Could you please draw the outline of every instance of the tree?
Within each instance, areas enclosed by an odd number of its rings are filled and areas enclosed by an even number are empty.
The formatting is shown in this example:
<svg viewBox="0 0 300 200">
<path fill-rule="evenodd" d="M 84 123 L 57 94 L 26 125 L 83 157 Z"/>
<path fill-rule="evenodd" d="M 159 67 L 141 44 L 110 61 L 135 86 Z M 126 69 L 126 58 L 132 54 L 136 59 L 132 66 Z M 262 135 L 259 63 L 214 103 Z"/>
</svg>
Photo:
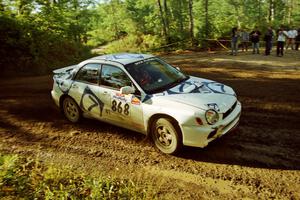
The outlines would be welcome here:
<svg viewBox="0 0 300 200">
<path fill-rule="evenodd" d="M 240 1 L 236 0 L 231 0 L 229 1 L 234 8 L 234 16 L 236 16 L 237 27 L 241 27 L 241 14 L 240 10 L 241 6 Z"/>
<path fill-rule="evenodd" d="M 193 0 L 189 0 L 189 12 L 190 26 L 189 30 L 190 34 L 190 38 L 192 46 L 195 46 L 196 42 L 195 43 L 194 32 L 194 26 L 193 11 Z"/>
<path fill-rule="evenodd" d="M 169 43 L 168 29 L 167 26 L 168 26 L 165 18 L 166 15 L 164 13 L 161 5 L 161 1 L 159 0 L 157 0 L 159 11 L 162 24 L 162 28 L 164 39 L 165 37 L 165 42 L 168 43 Z"/>
<path fill-rule="evenodd" d="M 209 14 L 208 5 L 208 0 L 205 0 L 204 3 L 205 7 L 204 5 L 205 11 L 204 9 L 205 15 L 205 27 L 206 28 L 205 31 L 206 29 L 205 33 L 207 39 L 209 36 L 208 32 L 209 30 L 209 23 L 208 12 Z"/>
<path fill-rule="evenodd" d="M 269 13 L 268 17 L 268 21 L 270 22 L 274 21 L 274 9 L 275 5 L 274 4 L 274 0 L 269 0 L 269 12 L 267 13 Z"/>
<path fill-rule="evenodd" d="M 300 26 L 300 9 L 299 0 L 100 0 L 0 0 L 0 34 L 1 44 L 0 49 L 2 57 L 1 66 L 10 66 L 15 69 L 24 69 L 45 66 L 53 66 L 60 62 L 64 63 L 81 57 L 85 51 L 85 43 L 95 46 L 106 44 L 113 47 L 110 51 L 147 51 L 155 49 L 172 49 L 196 46 L 199 42 L 203 47 L 207 47 L 206 39 L 230 38 L 230 32 L 232 28 L 237 26 L 250 29 L 257 25 L 262 31 L 271 24 L 275 29 L 282 25 L 291 26 Z M 20 59 L 12 60 L 13 55 L 17 55 Z"/>
<path fill-rule="evenodd" d="M 165 23 L 167 35 L 169 35 L 170 24 L 169 19 L 170 13 L 168 7 L 167 0 L 163 0 L 164 14 Z M 167 42 L 169 42 L 168 40 Z"/>
</svg>

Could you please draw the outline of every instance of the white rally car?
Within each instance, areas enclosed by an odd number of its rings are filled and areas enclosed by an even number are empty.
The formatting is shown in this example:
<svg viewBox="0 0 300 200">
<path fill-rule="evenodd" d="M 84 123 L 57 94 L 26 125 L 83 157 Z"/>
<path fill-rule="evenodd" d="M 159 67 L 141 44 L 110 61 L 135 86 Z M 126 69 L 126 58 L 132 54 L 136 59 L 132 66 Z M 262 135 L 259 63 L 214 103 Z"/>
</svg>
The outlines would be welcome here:
<svg viewBox="0 0 300 200">
<path fill-rule="evenodd" d="M 76 65 L 54 70 L 54 83 L 51 95 L 57 106 L 61 108 L 66 118 L 73 123 L 78 122 L 82 116 L 93 118 L 142 133 L 151 136 L 158 149 L 167 154 L 176 154 L 183 145 L 198 147 L 206 147 L 208 143 L 230 131 L 238 124 L 241 113 L 241 106 L 233 89 L 223 84 L 214 81 L 186 75 L 166 62 L 152 55 L 123 53 L 95 57 L 84 61 Z"/>
</svg>

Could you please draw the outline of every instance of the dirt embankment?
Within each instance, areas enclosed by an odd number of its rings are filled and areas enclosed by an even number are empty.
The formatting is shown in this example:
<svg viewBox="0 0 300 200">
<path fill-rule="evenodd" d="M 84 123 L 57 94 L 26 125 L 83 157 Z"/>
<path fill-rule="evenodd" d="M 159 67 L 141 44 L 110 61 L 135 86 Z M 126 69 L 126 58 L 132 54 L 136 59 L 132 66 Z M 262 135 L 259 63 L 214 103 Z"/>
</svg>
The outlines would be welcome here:
<svg viewBox="0 0 300 200">
<path fill-rule="evenodd" d="M 150 141 L 146 140 L 140 134 L 93 120 L 85 120 L 80 124 L 74 125 L 66 121 L 60 112 L 55 107 L 50 97 L 52 82 L 51 76 L 19 78 L 0 80 L 0 152 L 11 152 L 26 155 L 32 155 L 48 163 L 53 163 L 59 166 L 69 166 L 80 173 L 84 172 L 93 175 L 113 176 L 133 179 L 156 197 L 160 198 L 173 199 L 183 198 L 188 199 L 230 199 L 237 198 L 264 199 L 268 198 L 283 199 L 300 199 L 300 63 L 300 52 L 288 51 L 284 57 L 267 56 L 244 53 L 237 56 L 230 56 L 225 53 L 200 53 L 182 52 L 177 54 L 163 55 L 165 59 L 179 67 L 188 74 L 215 80 L 229 85 L 235 89 L 243 106 L 241 121 L 238 129 L 203 149 L 186 147 L 178 157 L 165 155 L 156 150 Z"/>
</svg>

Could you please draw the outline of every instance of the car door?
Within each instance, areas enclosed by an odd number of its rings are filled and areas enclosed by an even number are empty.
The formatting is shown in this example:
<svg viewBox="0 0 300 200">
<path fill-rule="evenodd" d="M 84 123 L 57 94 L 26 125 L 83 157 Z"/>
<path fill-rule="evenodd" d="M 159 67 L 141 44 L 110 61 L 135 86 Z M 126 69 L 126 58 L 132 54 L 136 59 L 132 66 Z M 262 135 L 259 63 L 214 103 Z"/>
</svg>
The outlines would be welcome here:
<svg viewBox="0 0 300 200">
<path fill-rule="evenodd" d="M 102 65 L 101 74 L 100 84 L 104 105 L 104 111 L 106 115 L 109 122 L 123 127 L 138 131 L 144 130 L 143 116 L 143 112 L 139 94 L 138 91 L 134 94 L 130 94 L 126 95 L 120 93 L 120 88 L 126 86 L 133 86 L 133 83 L 123 69 L 115 66 L 109 65 Z"/>
<path fill-rule="evenodd" d="M 75 100 L 85 115 L 98 119 L 102 119 L 106 116 L 103 116 L 103 110 L 104 104 L 100 97 L 99 86 L 100 70 L 101 64 L 93 63 L 89 63 L 80 68 L 75 77 L 68 94 Z"/>
</svg>

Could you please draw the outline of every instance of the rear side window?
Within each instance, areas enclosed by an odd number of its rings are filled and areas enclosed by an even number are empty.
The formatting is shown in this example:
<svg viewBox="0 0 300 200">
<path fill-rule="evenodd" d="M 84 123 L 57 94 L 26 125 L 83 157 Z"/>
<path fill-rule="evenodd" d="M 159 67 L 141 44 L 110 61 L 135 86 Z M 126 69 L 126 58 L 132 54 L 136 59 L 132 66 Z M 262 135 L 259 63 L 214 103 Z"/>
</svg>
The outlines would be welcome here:
<svg viewBox="0 0 300 200">
<path fill-rule="evenodd" d="M 85 82 L 94 84 L 98 84 L 99 82 L 100 64 L 88 64 L 84 66 L 78 71 L 76 76 L 75 79 L 77 81 Z"/>
<path fill-rule="evenodd" d="M 131 85 L 131 82 L 129 78 L 124 71 L 119 68 L 112 66 L 108 65 L 104 65 L 102 66 L 101 75 L 101 85 L 107 86 L 110 87 L 117 89 L 119 89 L 122 87 Z"/>
</svg>

